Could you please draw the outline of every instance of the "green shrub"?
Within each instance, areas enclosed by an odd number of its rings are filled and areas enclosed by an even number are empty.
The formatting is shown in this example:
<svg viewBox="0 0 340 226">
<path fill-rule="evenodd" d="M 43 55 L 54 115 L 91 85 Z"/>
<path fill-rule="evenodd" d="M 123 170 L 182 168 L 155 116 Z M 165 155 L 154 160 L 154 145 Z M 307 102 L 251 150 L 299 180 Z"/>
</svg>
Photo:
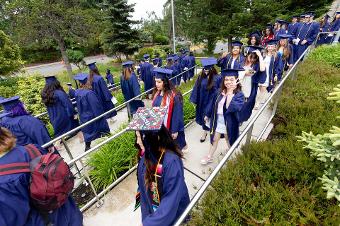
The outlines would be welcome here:
<svg viewBox="0 0 340 226">
<path fill-rule="evenodd" d="M 340 44 L 336 44 L 338 45 L 324 45 L 320 46 L 313 51 L 310 56 L 312 58 L 319 61 L 324 63 L 329 64 L 335 67 L 340 68 Z"/>
<path fill-rule="evenodd" d="M 340 209 L 335 199 L 328 200 L 324 194 L 322 181 L 317 178 L 323 177 L 324 169 L 323 164 L 312 157 L 303 149 L 303 145 L 297 141 L 296 136 L 305 131 L 313 131 L 313 133 L 323 133 L 336 123 L 335 116 L 340 112 L 337 105 L 325 99 L 334 85 L 340 82 L 340 70 L 310 57 L 299 68 L 297 74 L 297 80 L 288 81 L 284 88 L 278 107 L 277 113 L 273 121 L 275 126 L 271 134 L 271 140 L 259 143 L 255 143 L 242 147 L 243 154 L 228 162 L 227 166 L 222 170 L 195 210 L 190 225 L 339 225 L 340 219 Z"/>
<path fill-rule="evenodd" d="M 134 132 L 127 132 L 105 145 L 97 152 L 91 155 L 88 161 L 88 163 L 91 168 L 90 175 L 93 180 L 94 186 L 98 189 L 103 189 L 109 185 L 137 163 L 137 158 L 136 160 L 137 152 L 134 146 L 135 137 Z"/>
<path fill-rule="evenodd" d="M 85 62 L 83 61 L 84 55 L 84 53 L 83 52 L 79 50 L 67 49 L 67 52 L 66 50 L 70 63 L 71 63 L 75 64 L 81 71 L 82 67 L 83 65 L 84 67 Z"/>
<path fill-rule="evenodd" d="M 166 36 L 158 34 L 158 35 L 155 36 L 153 42 L 158 44 L 165 45 L 169 44 L 169 38 Z"/>
</svg>

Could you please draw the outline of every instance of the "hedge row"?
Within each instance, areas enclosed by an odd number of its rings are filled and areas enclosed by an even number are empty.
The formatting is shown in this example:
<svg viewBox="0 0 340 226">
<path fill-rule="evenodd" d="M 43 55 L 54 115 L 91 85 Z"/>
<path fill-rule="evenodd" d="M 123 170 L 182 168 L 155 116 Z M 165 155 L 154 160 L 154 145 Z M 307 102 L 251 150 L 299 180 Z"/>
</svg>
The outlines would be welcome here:
<svg viewBox="0 0 340 226">
<path fill-rule="evenodd" d="M 189 225 L 307 225 L 340 225 L 340 208 L 335 199 L 328 200 L 319 178 L 323 175 L 324 166 L 305 150 L 302 143 L 298 142 L 296 136 L 301 135 L 302 131 L 313 131 L 314 134 L 327 132 L 334 125 L 340 124 L 336 119 L 339 109 L 336 103 L 327 100 L 328 93 L 340 82 L 340 69 L 331 66 L 312 56 L 299 67 L 297 74 L 298 78 L 294 81 L 290 81 L 285 85 L 276 116 L 274 120 L 275 126 L 272 132 L 270 140 L 258 143 L 252 143 L 242 148 L 243 154 L 228 162 L 227 166 L 223 169 L 195 210 Z"/>
</svg>

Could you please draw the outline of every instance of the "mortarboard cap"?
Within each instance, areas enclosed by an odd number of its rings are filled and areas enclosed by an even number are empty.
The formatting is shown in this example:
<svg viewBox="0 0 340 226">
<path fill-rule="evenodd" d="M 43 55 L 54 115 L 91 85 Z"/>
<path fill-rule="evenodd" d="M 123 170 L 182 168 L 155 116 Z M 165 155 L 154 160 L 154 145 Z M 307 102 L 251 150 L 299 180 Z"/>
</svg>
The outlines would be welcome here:
<svg viewBox="0 0 340 226">
<path fill-rule="evenodd" d="M 133 67 L 131 66 L 135 63 L 132 61 L 127 61 L 122 63 L 123 68 L 126 68 Z"/>
<path fill-rule="evenodd" d="M 274 39 L 270 40 L 267 42 L 267 45 L 276 45 L 278 42 L 278 40 Z"/>
<path fill-rule="evenodd" d="M 301 16 L 299 15 L 294 15 L 290 18 L 299 18 Z"/>
<path fill-rule="evenodd" d="M 180 58 L 176 55 L 174 56 L 173 57 L 174 61 L 178 61 L 179 59 Z"/>
<path fill-rule="evenodd" d="M 88 66 L 90 70 L 93 70 L 97 68 L 96 66 L 96 62 L 94 61 L 90 61 L 92 62 L 87 63 L 87 67 Z"/>
<path fill-rule="evenodd" d="M 18 96 L 14 96 L 9 98 L 0 97 L 0 103 L 3 107 L 5 111 L 9 111 L 16 105 L 20 102 L 20 97 Z"/>
<path fill-rule="evenodd" d="M 244 44 L 240 41 L 237 40 L 232 42 L 232 46 L 239 46 L 240 47 Z"/>
<path fill-rule="evenodd" d="M 202 67 L 203 65 L 204 69 L 211 69 L 216 63 L 217 65 L 217 59 L 213 57 L 208 58 L 202 59 L 201 58 Z"/>
<path fill-rule="evenodd" d="M 173 72 L 173 70 L 162 68 L 156 68 L 152 71 L 155 72 L 156 72 L 155 78 L 159 79 L 163 79 L 171 77 L 171 76 Z"/>
<path fill-rule="evenodd" d="M 133 118 L 127 127 L 127 130 L 140 131 L 156 131 L 160 130 L 164 122 L 164 119 L 167 112 L 167 108 L 161 107 L 145 108 L 147 107 L 139 107 L 137 111 L 133 116 Z"/>
<path fill-rule="evenodd" d="M 253 52 L 256 50 L 260 50 L 260 51 L 265 47 L 259 46 L 254 46 L 250 45 L 246 47 L 248 48 L 248 53 Z"/>
<path fill-rule="evenodd" d="M 156 58 L 152 59 L 153 64 L 158 64 L 159 60 L 159 58 Z"/>
<path fill-rule="evenodd" d="M 281 39 L 286 39 L 291 38 L 294 36 L 287 34 L 280 34 L 279 37 Z"/>
<path fill-rule="evenodd" d="M 72 86 L 72 83 L 66 83 L 66 85 L 71 86 Z"/>
<path fill-rule="evenodd" d="M 148 54 L 144 54 L 143 57 L 145 60 L 149 59 L 150 57 L 150 55 Z"/>
<path fill-rule="evenodd" d="M 340 14 L 340 11 L 337 11 L 336 14 Z"/>
<path fill-rule="evenodd" d="M 244 71 L 244 69 L 224 69 L 221 73 L 221 74 L 223 77 L 230 76 L 234 76 L 238 77 L 239 74 L 237 73 L 240 71 Z"/>
<path fill-rule="evenodd" d="M 74 79 L 79 81 L 80 83 L 85 84 L 87 82 L 88 74 L 82 73 L 80 73 L 78 74 L 73 77 Z"/>
<path fill-rule="evenodd" d="M 171 56 L 169 57 L 167 57 L 167 61 L 173 61 L 175 59 Z"/>
<path fill-rule="evenodd" d="M 51 84 L 53 82 L 57 81 L 57 77 L 56 79 L 55 75 L 46 75 L 48 76 L 44 76 L 46 84 Z"/>
<path fill-rule="evenodd" d="M 301 18 L 305 18 L 305 14 L 301 14 L 300 17 Z"/>
<path fill-rule="evenodd" d="M 261 37 L 261 33 L 257 30 L 258 31 L 255 31 L 249 34 L 249 37 L 259 37 L 257 38 Z"/>
</svg>

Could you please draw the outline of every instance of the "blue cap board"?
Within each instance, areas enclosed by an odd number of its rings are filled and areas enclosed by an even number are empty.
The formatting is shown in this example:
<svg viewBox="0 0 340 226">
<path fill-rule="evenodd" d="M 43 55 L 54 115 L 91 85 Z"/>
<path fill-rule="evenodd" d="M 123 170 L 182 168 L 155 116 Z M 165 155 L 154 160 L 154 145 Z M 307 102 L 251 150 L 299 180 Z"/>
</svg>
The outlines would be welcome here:
<svg viewBox="0 0 340 226">
<path fill-rule="evenodd" d="M 0 103 L 3 107 L 5 111 L 10 111 L 12 108 L 13 107 L 19 102 L 20 102 L 20 97 L 18 96 L 14 96 L 9 98 L 0 97 Z"/>
<path fill-rule="evenodd" d="M 309 13 L 308 12 L 304 14 L 306 19 L 307 16 L 308 17 L 312 16 L 309 14 L 311 13 Z"/>
<path fill-rule="evenodd" d="M 72 86 L 72 83 L 65 83 L 69 86 Z"/>
<path fill-rule="evenodd" d="M 281 39 L 286 39 L 291 38 L 294 36 L 287 34 L 280 34 L 279 37 Z"/>
<path fill-rule="evenodd" d="M 270 40 L 267 42 L 267 45 L 276 45 L 278 42 L 278 40 L 274 39 Z"/>
<path fill-rule="evenodd" d="M 261 37 L 262 33 L 261 35 L 261 31 L 260 33 L 257 29 L 257 31 L 255 31 L 249 34 L 249 37 Z"/>
<path fill-rule="evenodd" d="M 299 15 L 294 15 L 290 18 L 299 18 L 301 16 Z"/>
<path fill-rule="evenodd" d="M 159 58 L 156 58 L 152 59 L 153 64 L 158 64 L 159 60 Z"/>
<path fill-rule="evenodd" d="M 143 57 L 145 59 L 149 59 L 150 57 L 150 55 L 148 54 L 144 54 Z"/>
<path fill-rule="evenodd" d="M 204 69 L 211 69 L 216 63 L 217 65 L 217 59 L 213 57 L 208 58 L 202 59 L 201 58 L 202 67 L 203 65 Z"/>
<path fill-rule="evenodd" d="M 80 73 L 78 74 L 73 77 L 74 79 L 79 81 L 80 83 L 85 84 L 87 82 L 88 74 L 82 73 Z"/>
<path fill-rule="evenodd" d="M 300 17 L 301 18 L 305 18 L 305 14 L 301 14 Z"/>
<path fill-rule="evenodd" d="M 179 59 L 179 58 L 176 54 L 175 56 L 173 56 L 174 61 L 180 60 Z"/>
<path fill-rule="evenodd" d="M 336 14 L 340 14 L 340 11 L 337 11 Z"/>
<path fill-rule="evenodd" d="M 48 76 L 44 76 L 46 84 L 51 84 L 53 82 L 57 81 L 57 77 L 56 79 L 55 75 L 46 75 Z"/>
<path fill-rule="evenodd" d="M 238 77 L 239 73 L 239 71 L 244 71 L 244 69 L 225 69 L 223 70 L 222 70 L 221 74 L 223 77 L 230 76 L 234 76 Z"/>
<path fill-rule="evenodd" d="M 241 41 L 236 40 L 232 42 L 232 46 L 237 46 L 241 47 L 243 44 Z"/>
<path fill-rule="evenodd" d="M 252 45 L 246 47 L 250 48 L 248 49 L 248 53 L 253 52 L 256 50 L 262 51 L 261 50 L 265 48 L 261 46 L 250 46 Z"/>
<path fill-rule="evenodd" d="M 86 65 L 88 66 L 90 70 L 93 70 L 97 68 L 96 66 L 96 62 L 92 62 L 94 61 L 90 62 Z"/>
<path fill-rule="evenodd" d="M 133 67 L 131 66 L 135 63 L 132 61 L 125 61 L 127 62 L 123 62 L 122 65 L 124 68 Z"/>
<path fill-rule="evenodd" d="M 175 59 L 172 57 L 167 57 L 167 61 L 173 61 Z"/>
<path fill-rule="evenodd" d="M 155 78 L 159 79 L 163 79 L 171 77 L 171 76 L 173 72 L 173 70 L 162 68 L 154 68 L 153 72 L 156 72 Z"/>
</svg>

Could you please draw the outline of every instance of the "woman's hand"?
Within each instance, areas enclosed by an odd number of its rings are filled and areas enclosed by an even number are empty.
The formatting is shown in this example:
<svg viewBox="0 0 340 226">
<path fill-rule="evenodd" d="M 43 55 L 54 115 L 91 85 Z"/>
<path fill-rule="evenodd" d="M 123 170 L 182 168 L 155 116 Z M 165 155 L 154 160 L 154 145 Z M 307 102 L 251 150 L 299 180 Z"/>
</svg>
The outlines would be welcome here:
<svg viewBox="0 0 340 226">
<path fill-rule="evenodd" d="M 245 76 L 250 76 L 254 75 L 254 70 L 250 69 L 251 70 L 247 69 L 245 72 Z"/>
<path fill-rule="evenodd" d="M 136 134 L 136 138 L 137 136 L 136 142 L 139 146 L 141 149 L 141 150 L 145 150 L 145 148 L 142 141 L 140 133 L 137 131 Z"/>
<path fill-rule="evenodd" d="M 260 51 L 258 50 L 256 50 L 252 52 L 255 52 L 258 57 L 262 57 L 262 55 Z"/>
<path fill-rule="evenodd" d="M 174 134 L 173 132 L 172 137 L 174 140 L 177 139 L 178 135 L 178 132 L 175 133 Z"/>
</svg>

